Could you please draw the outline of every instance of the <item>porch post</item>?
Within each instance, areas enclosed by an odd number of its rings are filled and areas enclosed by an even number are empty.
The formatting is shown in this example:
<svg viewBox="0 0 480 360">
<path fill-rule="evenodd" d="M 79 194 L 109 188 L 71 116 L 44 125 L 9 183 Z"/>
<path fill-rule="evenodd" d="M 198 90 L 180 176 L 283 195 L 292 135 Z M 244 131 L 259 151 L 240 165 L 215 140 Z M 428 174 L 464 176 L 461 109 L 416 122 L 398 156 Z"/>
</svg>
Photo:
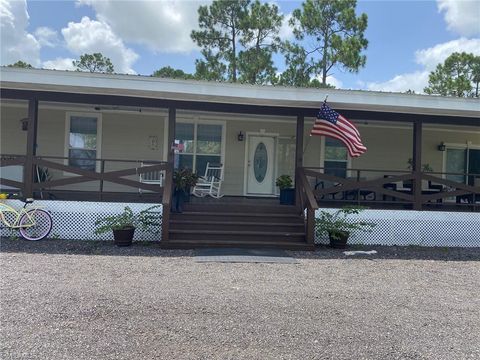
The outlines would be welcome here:
<svg viewBox="0 0 480 360">
<path fill-rule="evenodd" d="M 413 208 L 415 210 L 422 210 L 422 203 L 421 199 L 422 193 L 422 177 L 421 179 L 422 171 L 422 120 L 416 119 L 413 124 L 413 156 L 412 160 L 413 164 L 412 169 L 414 175 L 413 188 L 414 201 Z"/>
<path fill-rule="evenodd" d="M 295 205 L 299 205 L 298 187 L 297 184 L 299 183 L 298 174 L 298 168 L 303 167 L 303 149 L 304 127 L 304 115 L 302 114 L 297 115 L 296 128 L 296 140 L 295 163 L 295 189 L 296 187 Z"/>
<path fill-rule="evenodd" d="M 169 223 L 171 204 L 172 198 L 173 182 L 174 160 L 174 153 L 173 146 L 175 138 L 176 112 L 176 108 L 172 107 L 168 109 L 168 114 L 167 155 L 167 165 L 166 174 L 163 192 L 163 198 L 162 202 L 163 206 L 162 213 L 163 214 L 162 221 L 162 242 L 166 243 L 169 239 Z"/>
<path fill-rule="evenodd" d="M 176 108 L 169 108 L 168 119 L 168 145 L 167 158 L 167 162 L 172 164 L 173 167 L 174 155 L 174 151 L 172 148 L 172 146 L 175 140 L 175 136 L 176 116 Z"/>
<path fill-rule="evenodd" d="M 34 164 L 34 156 L 36 155 L 37 139 L 38 115 L 38 101 L 35 97 L 29 100 L 28 109 L 28 117 L 27 140 L 26 158 L 25 161 L 23 177 L 24 185 L 24 192 L 23 196 L 26 198 L 33 197 Z"/>
</svg>

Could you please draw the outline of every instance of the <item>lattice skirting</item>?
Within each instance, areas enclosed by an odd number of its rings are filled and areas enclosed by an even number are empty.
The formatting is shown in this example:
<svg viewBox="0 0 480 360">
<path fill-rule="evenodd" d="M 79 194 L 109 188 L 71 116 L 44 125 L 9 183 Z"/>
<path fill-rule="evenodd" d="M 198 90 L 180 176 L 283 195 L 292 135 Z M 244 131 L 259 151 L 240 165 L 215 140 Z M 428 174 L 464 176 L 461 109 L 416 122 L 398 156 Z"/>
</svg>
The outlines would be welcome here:
<svg viewBox="0 0 480 360">
<path fill-rule="evenodd" d="M 381 210 L 366 210 L 355 218 L 377 224 L 371 233 L 358 232 L 351 235 L 350 244 L 381 245 L 392 245 L 405 246 L 409 245 L 451 247 L 480 247 L 480 213 L 419 211 Z M 154 204 L 59 201 L 37 200 L 34 204 L 46 208 L 51 212 L 54 224 L 50 237 L 62 239 L 95 240 L 113 240 L 112 234 L 95 235 L 95 221 L 100 217 L 121 213 L 126 205 L 131 207 L 133 211 L 141 211 Z M 134 240 L 160 241 L 161 237 L 161 227 L 150 232 L 146 232 L 137 229 Z M 317 244 L 328 243 L 327 235 L 317 235 L 315 240 Z M 16 200 L 7 200 L 6 203 L 16 208 L 22 207 L 23 203 Z M 0 234 L 7 237 L 16 233 L 2 227 L 0 230 Z M 318 209 L 317 216 L 321 210 L 332 212 L 337 209 Z M 161 217 L 161 208 L 158 209 L 159 217 Z"/>
<path fill-rule="evenodd" d="M 480 213 L 454 212 L 414 211 L 408 210 L 404 211 L 396 210 L 366 210 L 352 218 L 377 224 L 371 232 L 354 232 L 349 240 L 349 244 L 380 245 L 392 245 L 405 246 L 412 245 L 446 247 L 480 247 Z M 321 235 L 317 234 L 315 242 L 319 244 L 328 243 L 328 238 L 326 234 Z M 319 209 L 316 214 L 317 218 L 322 210 L 333 212 L 338 209 Z"/>
<path fill-rule="evenodd" d="M 43 207 L 51 213 L 53 221 L 53 228 L 49 236 L 52 238 L 82 240 L 113 240 L 113 234 L 109 233 L 100 235 L 95 235 L 95 221 L 100 217 L 112 215 L 121 213 L 127 205 L 135 212 L 141 211 L 154 205 L 155 204 L 131 203 L 86 202 L 36 200 L 34 205 Z M 160 241 L 161 237 L 161 227 L 152 229 L 152 231 L 143 231 L 138 228 L 135 232 L 134 240 Z M 19 200 L 6 200 L 7 204 L 17 209 L 24 205 Z M 2 227 L 1 232 L 2 236 L 10 236 L 16 233 Z M 158 208 L 157 211 L 161 221 L 161 212 L 162 208 Z"/>
</svg>

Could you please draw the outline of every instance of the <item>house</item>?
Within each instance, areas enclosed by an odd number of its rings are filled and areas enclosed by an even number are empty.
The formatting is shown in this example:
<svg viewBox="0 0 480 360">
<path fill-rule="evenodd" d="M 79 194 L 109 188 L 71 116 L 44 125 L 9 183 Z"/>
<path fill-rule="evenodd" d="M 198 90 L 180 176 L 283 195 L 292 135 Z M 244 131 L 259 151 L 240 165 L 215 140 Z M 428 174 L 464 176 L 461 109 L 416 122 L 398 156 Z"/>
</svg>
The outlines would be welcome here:
<svg viewBox="0 0 480 360">
<path fill-rule="evenodd" d="M 62 201 L 156 202 L 163 204 L 162 242 L 164 246 L 196 246 L 200 244 L 243 245 L 247 242 L 267 246 L 273 242 L 289 248 L 311 247 L 314 238 L 313 217 L 318 207 L 336 207 L 351 203 L 365 205 L 373 209 L 391 209 L 395 211 L 462 212 L 478 215 L 480 208 L 480 102 L 475 99 L 331 89 L 308 89 L 166 79 L 140 76 L 9 68 L 1 69 L 1 187 L 8 191 L 20 191 L 26 196 Z M 189 167 L 202 175 L 208 162 L 224 165 L 223 198 L 193 202 L 184 214 L 170 214 L 173 167 Z M 356 124 L 368 149 L 367 153 L 358 158 L 350 158 L 342 144 L 330 138 L 308 136 L 316 114 L 327 94 L 330 106 Z M 296 206 L 277 207 L 275 178 L 284 173 L 295 179 Z M 146 181 L 148 174 L 161 174 L 158 183 Z"/>
</svg>

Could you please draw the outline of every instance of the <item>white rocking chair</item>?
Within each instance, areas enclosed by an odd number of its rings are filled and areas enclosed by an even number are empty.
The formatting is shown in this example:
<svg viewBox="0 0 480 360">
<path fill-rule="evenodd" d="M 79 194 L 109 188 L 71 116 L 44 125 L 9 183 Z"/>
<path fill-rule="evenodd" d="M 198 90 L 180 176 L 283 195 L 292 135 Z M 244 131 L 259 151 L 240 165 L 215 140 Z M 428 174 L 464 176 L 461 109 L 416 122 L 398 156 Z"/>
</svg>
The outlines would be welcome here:
<svg viewBox="0 0 480 360">
<path fill-rule="evenodd" d="M 223 164 L 213 164 L 207 163 L 207 164 L 204 176 L 199 178 L 195 187 L 192 192 L 193 195 L 199 197 L 204 197 L 207 195 L 217 199 L 223 197 L 223 194 L 221 194 L 221 186 L 223 181 L 224 169 Z"/>
<path fill-rule="evenodd" d="M 163 186 L 163 181 L 165 176 L 164 171 L 165 170 L 157 170 L 155 171 L 151 171 L 139 174 L 139 181 L 140 183 L 156 185 Z M 141 162 L 140 167 L 152 166 L 156 164 L 144 163 L 146 162 Z M 145 190 L 139 188 L 139 193 L 142 194 Z"/>
</svg>

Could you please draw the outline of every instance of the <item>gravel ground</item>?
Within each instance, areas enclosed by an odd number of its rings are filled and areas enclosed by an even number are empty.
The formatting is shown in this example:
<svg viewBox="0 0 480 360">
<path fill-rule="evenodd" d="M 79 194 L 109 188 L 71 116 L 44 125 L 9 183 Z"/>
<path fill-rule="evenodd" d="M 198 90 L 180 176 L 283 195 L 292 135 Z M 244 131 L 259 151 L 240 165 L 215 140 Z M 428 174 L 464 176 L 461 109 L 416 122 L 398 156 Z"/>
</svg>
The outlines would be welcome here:
<svg viewBox="0 0 480 360">
<path fill-rule="evenodd" d="M 341 251 L 321 248 L 314 252 L 291 252 L 300 260 L 300 264 L 250 264 L 195 263 L 192 251 L 164 251 L 154 244 L 136 244 L 130 248 L 116 248 L 110 243 L 51 240 L 36 243 L 6 239 L 1 242 L 1 329 L 0 359 L 349 359 L 480 359 L 480 249 L 440 249 L 381 247 L 367 247 L 378 251 L 378 255 L 347 258 Z"/>
</svg>

